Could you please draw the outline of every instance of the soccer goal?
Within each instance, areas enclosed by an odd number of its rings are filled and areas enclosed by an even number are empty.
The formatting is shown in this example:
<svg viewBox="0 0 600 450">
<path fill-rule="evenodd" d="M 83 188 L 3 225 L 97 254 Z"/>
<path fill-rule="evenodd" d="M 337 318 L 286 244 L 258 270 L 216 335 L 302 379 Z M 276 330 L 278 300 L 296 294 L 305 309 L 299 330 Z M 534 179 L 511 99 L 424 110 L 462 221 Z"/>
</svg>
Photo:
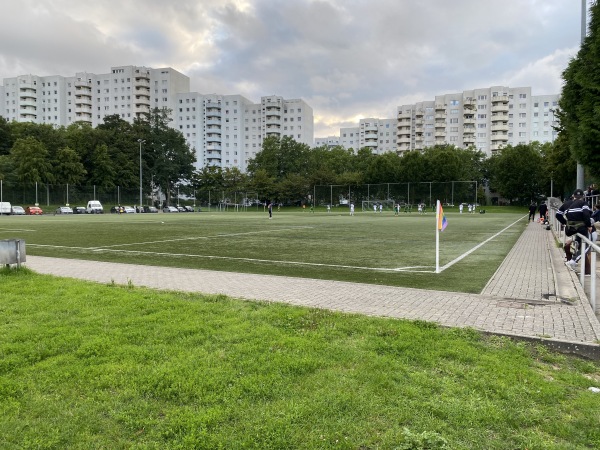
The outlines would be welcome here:
<svg viewBox="0 0 600 450">
<path fill-rule="evenodd" d="M 381 204 L 383 211 L 393 211 L 395 203 L 394 200 L 362 200 L 362 211 L 366 212 L 371 211 L 375 211 L 379 212 Z"/>
</svg>

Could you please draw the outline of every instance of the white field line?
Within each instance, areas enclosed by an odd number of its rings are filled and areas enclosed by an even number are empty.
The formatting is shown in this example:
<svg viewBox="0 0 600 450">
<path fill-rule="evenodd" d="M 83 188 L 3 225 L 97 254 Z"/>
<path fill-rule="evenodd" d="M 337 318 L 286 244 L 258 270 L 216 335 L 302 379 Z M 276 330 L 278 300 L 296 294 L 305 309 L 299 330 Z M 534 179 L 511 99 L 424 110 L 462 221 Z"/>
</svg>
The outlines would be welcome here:
<svg viewBox="0 0 600 450">
<path fill-rule="evenodd" d="M 521 218 L 506 227 L 494 235 L 482 242 L 463 254 L 448 263 L 440 268 L 440 273 L 460 261 L 473 252 L 495 238 L 510 228 L 523 219 Z"/>
<path fill-rule="evenodd" d="M 344 265 L 280 260 L 268 260 L 251 258 L 185 254 L 161 252 L 139 251 L 134 250 L 112 249 L 114 246 L 93 248 L 58 246 L 41 244 L 29 244 L 30 246 L 52 248 L 61 248 L 88 251 L 101 252 L 113 252 L 146 255 L 148 255 L 197 258 L 202 259 L 212 259 L 241 261 L 304 266 L 325 267 L 384 272 L 435 273 L 435 268 L 428 266 L 409 266 L 394 268 L 384 268 Z M 522 217 L 497 233 L 440 268 L 440 273 L 466 257 L 473 252 L 495 238 L 520 221 Z M 217 237 L 224 237 L 278 231 L 283 231 L 300 228 L 314 228 L 312 227 L 297 227 L 277 230 L 269 230 L 258 232 L 238 233 L 208 237 L 185 238 L 162 241 L 139 243 L 137 244 L 149 244 L 163 242 L 170 242 L 193 239 L 207 239 Z M 121 244 L 124 245 L 137 245 L 135 244 Z"/>
<path fill-rule="evenodd" d="M 23 229 L 0 229 L 0 232 L 34 232 L 37 230 Z"/>
<path fill-rule="evenodd" d="M 408 271 L 413 272 L 412 267 L 400 268 L 380 268 L 356 266 L 319 263 L 315 263 L 280 260 L 270 260 L 250 258 L 207 255 L 181 254 L 177 253 L 157 252 L 129 250 L 102 248 L 89 248 L 75 247 L 57 246 L 41 244 L 31 244 L 29 246 L 51 248 L 61 248 L 99 252 L 97 253 L 112 252 L 145 255 L 150 255 L 176 257 L 184 257 L 206 259 L 230 260 L 241 261 L 280 264 L 295 265 L 338 268 L 390 272 Z M 433 271 L 413 271 L 416 272 L 435 272 Z"/>
<path fill-rule="evenodd" d="M 278 229 L 274 229 L 252 232 L 223 234 L 219 234 L 212 236 L 202 236 L 179 238 L 164 240 L 142 242 L 119 244 L 97 247 L 92 247 L 88 249 L 94 251 L 105 249 L 119 247 L 141 245 L 148 245 L 181 241 L 205 240 L 223 237 L 229 237 L 247 235 L 269 233 L 283 231 L 287 231 L 299 229 L 311 229 L 314 227 L 306 226 L 297 226 L 299 227 L 294 227 Z"/>
</svg>

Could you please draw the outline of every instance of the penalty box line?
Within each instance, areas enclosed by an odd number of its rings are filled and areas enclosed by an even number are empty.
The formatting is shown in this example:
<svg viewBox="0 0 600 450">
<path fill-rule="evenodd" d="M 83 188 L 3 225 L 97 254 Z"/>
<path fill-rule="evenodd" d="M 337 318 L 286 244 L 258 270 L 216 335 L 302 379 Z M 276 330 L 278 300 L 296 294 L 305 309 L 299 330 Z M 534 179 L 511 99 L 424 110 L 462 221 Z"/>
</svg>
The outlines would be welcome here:
<svg viewBox="0 0 600 450">
<path fill-rule="evenodd" d="M 468 251 L 441 267 L 439 273 L 440 273 L 452 266 L 466 257 L 487 243 L 506 231 L 524 218 L 520 218 L 500 231 L 484 241 L 474 247 Z"/>
</svg>

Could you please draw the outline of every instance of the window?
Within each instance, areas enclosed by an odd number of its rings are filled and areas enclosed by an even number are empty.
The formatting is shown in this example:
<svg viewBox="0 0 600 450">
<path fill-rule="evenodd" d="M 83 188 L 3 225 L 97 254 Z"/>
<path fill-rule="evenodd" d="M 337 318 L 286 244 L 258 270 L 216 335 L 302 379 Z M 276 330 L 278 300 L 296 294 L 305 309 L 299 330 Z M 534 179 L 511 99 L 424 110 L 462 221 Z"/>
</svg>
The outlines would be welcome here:
<svg viewBox="0 0 600 450">
<path fill-rule="evenodd" d="M 522 94 L 519 94 L 519 98 L 522 99 L 528 98 L 526 97 L 528 96 L 524 93 L 520 93 Z"/>
</svg>

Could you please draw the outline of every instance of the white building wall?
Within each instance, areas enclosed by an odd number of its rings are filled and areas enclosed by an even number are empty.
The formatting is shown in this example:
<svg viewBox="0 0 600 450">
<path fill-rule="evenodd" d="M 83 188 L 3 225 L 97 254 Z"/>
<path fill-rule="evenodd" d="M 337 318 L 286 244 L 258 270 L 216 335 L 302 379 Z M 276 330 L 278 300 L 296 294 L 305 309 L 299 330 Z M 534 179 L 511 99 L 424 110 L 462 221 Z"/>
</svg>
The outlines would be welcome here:
<svg viewBox="0 0 600 450">
<path fill-rule="evenodd" d="M 133 66 L 115 66 L 109 73 L 99 74 L 81 72 L 72 77 L 23 75 L 18 77 L 4 79 L 0 91 L 0 114 L 8 120 L 42 123 L 67 126 L 76 121 L 88 122 L 94 127 L 102 123 L 107 115 L 117 115 L 132 124 L 135 118 L 156 108 L 166 108 L 172 111 L 170 126 L 181 131 L 192 149 L 196 152 L 197 168 L 213 165 L 225 168 L 236 167 L 245 172 L 248 163 L 262 148 L 263 139 L 271 134 L 281 137 L 288 136 L 301 143 L 312 146 L 314 139 L 314 120 L 312 108 L 302 99 L 285 99 L 279 96 L 262 97 L 260 103 L 255 103 L 239 95 L 201 94 L 190 91 L 190 79 L 172 68 L 152 68 Z"/>
</svg>

